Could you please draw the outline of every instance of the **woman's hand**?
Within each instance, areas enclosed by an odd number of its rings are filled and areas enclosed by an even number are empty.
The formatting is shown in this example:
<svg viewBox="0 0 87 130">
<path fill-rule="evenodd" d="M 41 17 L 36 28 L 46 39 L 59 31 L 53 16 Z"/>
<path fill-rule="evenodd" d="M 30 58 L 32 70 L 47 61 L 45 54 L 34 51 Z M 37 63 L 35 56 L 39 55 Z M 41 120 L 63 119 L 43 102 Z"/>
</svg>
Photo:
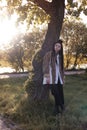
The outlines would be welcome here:
<svg viewBox="0 0 87 130">
<path fill-rule="evenodd" d="M 45 74 L 44 77 L 44 83 L 46 84 L 50 84 L 50 75 L 49 74 Z"/>
<path fill-rule="evenodd" d="M 47 77 L 46 79 L 46 83 L 49 84 L 50 84 L 50 77 Z"/>
</svg>

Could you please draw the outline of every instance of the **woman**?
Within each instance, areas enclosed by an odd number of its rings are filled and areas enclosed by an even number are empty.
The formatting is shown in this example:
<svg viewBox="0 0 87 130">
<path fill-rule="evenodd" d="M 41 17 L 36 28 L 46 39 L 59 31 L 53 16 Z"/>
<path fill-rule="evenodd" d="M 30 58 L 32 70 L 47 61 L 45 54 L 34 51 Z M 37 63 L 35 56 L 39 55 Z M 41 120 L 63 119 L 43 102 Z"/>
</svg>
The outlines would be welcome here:
<svg viewBox="0 0 87 130">
<path fill-rule="evenodd" d="M 64 71 L 63 56 L 63 51 L 62 40 L 59 39 L 58 41 L 53 44 L 53 46 L 52 51 L 49 52 L 44 56 L 43 61 L 43 84 L 48 87 L 51 88 L 51 91 L 54 97 L 55 101 L 55 112 L 56 114 L 62 112 L 64 109 L 64 96 L 63 91 L 64 75 Z"/>
</svg>

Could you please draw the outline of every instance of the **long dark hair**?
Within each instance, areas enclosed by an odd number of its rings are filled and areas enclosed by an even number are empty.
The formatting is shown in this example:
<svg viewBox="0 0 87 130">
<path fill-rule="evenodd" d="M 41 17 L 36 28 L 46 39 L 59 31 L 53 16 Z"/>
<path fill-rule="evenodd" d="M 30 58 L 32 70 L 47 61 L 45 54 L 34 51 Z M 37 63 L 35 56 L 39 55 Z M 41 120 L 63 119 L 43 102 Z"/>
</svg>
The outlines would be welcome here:
<svg viewBox="0 0 87 130">
<path fill-rule="evenodd" d="M 53 43 L 52 51 L 51 58 L 56 56 L 56 53 L 54 47 L 55 49 L 55 44 L 58 43 L 61 45 L 61 50 L 59 51 L 59 55 L 61 59 L 61 65 L 63 70 L 64 66 L 64 62 L 63 51 L 63 45 L 62 44 L 63 42 L 60 38 L 59 40 Z"/>
</svg>

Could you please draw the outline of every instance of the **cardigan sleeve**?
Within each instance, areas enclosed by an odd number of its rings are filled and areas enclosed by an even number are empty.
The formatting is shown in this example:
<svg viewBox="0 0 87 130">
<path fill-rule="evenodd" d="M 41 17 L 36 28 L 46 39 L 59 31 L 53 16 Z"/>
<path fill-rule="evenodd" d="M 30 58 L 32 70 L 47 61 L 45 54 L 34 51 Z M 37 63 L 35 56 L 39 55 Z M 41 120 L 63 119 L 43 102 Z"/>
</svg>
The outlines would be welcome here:
<svg viewBox="0 0 87 130">
<path fill-rule="evenodd" d="M 47 52 L 43 59 L 43 74 L 45 77 L 49 77 L 50 76 L 49 73 L 49 65 L 51 56 L 51 52 Z"/>
</svg>

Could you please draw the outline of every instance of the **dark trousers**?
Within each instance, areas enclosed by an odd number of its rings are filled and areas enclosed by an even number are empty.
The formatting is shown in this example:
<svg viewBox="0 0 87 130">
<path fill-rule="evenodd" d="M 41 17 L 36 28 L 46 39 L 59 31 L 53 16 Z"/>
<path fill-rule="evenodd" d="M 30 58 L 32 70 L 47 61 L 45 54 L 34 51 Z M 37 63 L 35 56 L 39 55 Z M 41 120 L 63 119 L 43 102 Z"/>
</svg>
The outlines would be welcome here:
<svg viewBox="0 0 87 130">
<path fill-rule="evenodd" d="M 51 87 L 51 92 L 54 97 L 55 101 L 55 107 L 59 107 L 60 105 L 61 109 L 63 109 L 64 103 L 64 97 L 63 90 L 63 86 L 62 83 L 61 85 L 59 81 L 58 84 L 52 84 Z"/>
</svg>

